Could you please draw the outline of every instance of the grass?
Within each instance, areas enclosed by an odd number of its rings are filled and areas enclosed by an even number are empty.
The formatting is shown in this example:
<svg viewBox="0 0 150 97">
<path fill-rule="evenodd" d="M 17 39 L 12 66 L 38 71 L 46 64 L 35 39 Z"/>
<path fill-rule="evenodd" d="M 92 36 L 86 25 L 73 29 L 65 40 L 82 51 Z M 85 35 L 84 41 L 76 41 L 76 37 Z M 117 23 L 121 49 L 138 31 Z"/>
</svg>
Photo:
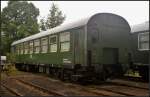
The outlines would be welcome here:
<svg viewBox="0 0 150 97">
<path fill-rule="evenodd" d="M 9 64 L 7 71 L 5 72 L 9 75 L 16 75 L 17 71 L 18 70 L 14 67 L 16 66 L 10 65 Z"/>
<path fill-rule="evenodd" d="M 128 70 L 128 71 L 125 75 L 125 76 L 138 77 L 142 77 L 140 76 L 138 71 Z"/>
<path fill-rule="evenodd" d="M 16 65 L 10 64 L 6 64 L 3 70 L 2 72 L 1 70 L 1 76 L 0 80 L 2 80 L 8 77 L 9 76 L 15 76 L 21 74 L 21 72 L 16 69 L 15 66 Z"/>
<path fill-rule="evenodd" d="M 9 76 L 14 76 L 20 73 L 15 67 L 16 66 L 12 64 L 9 64 L 5 65 L 4 69 L 5 67 L 4 72 L 5 73 Z"/>
</svg>

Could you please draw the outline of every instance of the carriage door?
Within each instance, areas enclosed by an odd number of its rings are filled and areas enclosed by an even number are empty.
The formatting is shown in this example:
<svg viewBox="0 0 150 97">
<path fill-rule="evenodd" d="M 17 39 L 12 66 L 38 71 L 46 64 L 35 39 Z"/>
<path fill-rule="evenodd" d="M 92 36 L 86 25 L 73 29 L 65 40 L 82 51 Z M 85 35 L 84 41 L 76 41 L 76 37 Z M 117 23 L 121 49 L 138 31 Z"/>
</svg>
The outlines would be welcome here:
<svg viewBox="0 0 150 97">
<path fill-rule="evenodd" d="M 103 48 L 103 64 L 117 64 L 118 62 L 118 48 Z"/>
<path fill-rule="evenodd" d="M 91 35 L 89 35 L 91 39 L 90 38 L 91 41 L 89 45 L 90 45 L 91 51 L 91 62 L 92 64 L 96 64 L 99 63 L 99 30 L 98 29 L 93 27 L 90 33 L 89 34 Z"/>
<path fill-rule="evenodd" d="M 84 53 L 83 49 L 82 49 L 84 45 L 83 44 L 82 42 L 84 41 L 83 38 L 83 33 L 82 29 L 77 29 L 76 31 L 75 29 L 74 38 L 74 63 L 77 64 L 83 64 L 83 57 Z"/>
</svg>

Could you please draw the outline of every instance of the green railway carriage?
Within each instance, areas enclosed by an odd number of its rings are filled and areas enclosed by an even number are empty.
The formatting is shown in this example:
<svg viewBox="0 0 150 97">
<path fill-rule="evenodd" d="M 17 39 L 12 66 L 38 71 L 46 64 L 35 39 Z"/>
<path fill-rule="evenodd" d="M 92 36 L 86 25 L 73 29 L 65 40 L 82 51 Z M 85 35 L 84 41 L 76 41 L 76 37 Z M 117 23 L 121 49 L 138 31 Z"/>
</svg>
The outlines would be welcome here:
<svg viewBox="0 0 150 97">
<path fill-rule="evenodd" d="M 63 78 L 66 76 L 69 78 L 77 79 L 80 78 L 94 78 L 92 77 L 100 78 L 104 78 L 112 76 L 115 74 L 120 74 L 123 70 L 122 66 L 125 66 L 129 61 L 130 45 L 129 46 L 130 38 L 130 27 L 127 21 L 123 17 L 110 13 L 98 13 L 87 18 L 79 20 L 79 21 L 56 27 L 25 38 L 12 43 L 12 50 L 16 56 L 16 67 L 21 68 L 27 70 L 31 69 L 38 70 L 41 72 L 44 72 L 56 75 L 57 76 Z"/>
<path fill-rule="evenodd" d="M 149 53 L 150 55 L 149 50 L 149 21 L 146 22 L 132 26 L 131 32 L 131 36 L 132 42 L 131 40 L 132 54 L 132 61 L 131 68 L 134 70 L 138 70 L 140 74 L 144 80 L 148 80 L 149 72 L 150 59 L 149 55 L 150 57 Z"/>
</svg>

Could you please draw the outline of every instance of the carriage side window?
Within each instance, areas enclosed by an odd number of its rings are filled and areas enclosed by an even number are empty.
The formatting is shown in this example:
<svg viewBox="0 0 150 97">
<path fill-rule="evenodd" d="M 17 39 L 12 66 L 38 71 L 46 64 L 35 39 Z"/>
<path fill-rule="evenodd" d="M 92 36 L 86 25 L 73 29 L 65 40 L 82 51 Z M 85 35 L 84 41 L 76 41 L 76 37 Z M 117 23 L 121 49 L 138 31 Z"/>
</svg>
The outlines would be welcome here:
<svg viewBox="0 0 150 97">
<path fill-rule="evenodd" d="M 15 52 L 17 55 L 18 52 L 18 48 L 16 44 L 15 46 Z"/>
<path fill-rule="evenodd" d="M 14 45 L 14 52 L 16 55 L 17 51 L 17 47 L 18 46 Z"/>
<path fill-rule="evenodd" d="M 38 39 L 36 40 L 34 40 L 34 51 L 35 53 L 39 53 L 40 51 L 40 40 Z"/>
<path fill-rule="evenodd" d="M 24 43 L 20 44 L 20 54 L 23 54 L 24 51 L 23 44 Z"/>
<path fill-rule="evenodd" d="M 15 53 L 15 46 L 12 46 L 11 48 L 11 52 L 14 53 Z"/>
<path fill-rule="evenodd" d="M 20 53 L 20 44 L 18 44 L 18 56 Z"/>
<path fill-rule="evenodd" d="M 48 38 L 46 37 L 44 38 L 42 38 L 41 41 L 41 53 L 47 53 L 48 47 Z"/>
<path fill-rule="evenodd" d="M 70 32 L 64 32 L 66 33 L 61 33 L 60 36 L 60 50 L 61 52 L 65 52 L 70 50 Z"/>
<path fill-rule="evenodd" d="M 149 50 L 149 32 L 144 32 L 146 33 L 139 33 L 138 38 L 138 49 L 141 50 Z"/>
<path fill-rule="evenodd" d="M 29 47 L 28 42 L 25 42 L 24 45 L 24 54 L 28 54 Z"/>
<path fill-rule="evenodd" d="M 49 42 L 50 44 L 50 52 L 57 52 L 57 36 L 50 36 Z"/>
<path fill-rule="evenodd" d="M 18 48 L 18 55 L 22 54 L 21 53 L 21 47 L 20 49 L 21 45 L 19 43 Z"/>
<path fill-rule="evenodd" d="M 16 45 L 16 54 L 19 55 L 19 45 Z"/>
<path fill-rule="evenodd" d="M 31 49 L 29 50 L 31 55 L 33 52 L 33 41 L 30 41 L 29 48 Z"/>
</svg>

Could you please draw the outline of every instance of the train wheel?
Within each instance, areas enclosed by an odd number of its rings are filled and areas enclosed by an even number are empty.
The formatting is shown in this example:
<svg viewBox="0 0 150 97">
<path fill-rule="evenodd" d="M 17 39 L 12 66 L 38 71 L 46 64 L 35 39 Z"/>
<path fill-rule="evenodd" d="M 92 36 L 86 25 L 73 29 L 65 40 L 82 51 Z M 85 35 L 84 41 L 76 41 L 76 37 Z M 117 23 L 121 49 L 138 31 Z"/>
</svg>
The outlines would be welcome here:
<svg viewBox="0 0 150 97">
<path fill-rule="evenodd" d="M 71 80 L 71 75 L 72 77 L 73 73 L 71 70 L 68 70 L 68 74 L 67 77 L 68 75 L 68 80 Z"/>
<path fill-rule="evenodd" d="M 66 79 L 66 74 L 64 73 L 66 73 L 64 68 L 63 70 L 62 68 L 61 73 L 60 79 L 63 81 L 67 80 Z"/>
<path fill-rule="evenodd" d="M 52 70 L 52 74 L 55 78 L 56 76 L 56 68 L 53 68 Z"/>
<path fill-rule="evenodd" d="M 21 68 L 16 62 L 15 67 L 19 70 L 21 70 Z"/>
<path fill-rule="evenodd" d="M 71 76 L 71 80 L 72 82 L 76 82 L 80 79 L 79 78 L 73 75 Z"/>
<path fill-rule="evenodd" d="M 149 81 L 149 67 L 147 66 L 140 66 L 139 68 L 139 72 L 142 77 L 142 80 L 147 81 Z"/>
<path fill-rule="evenodd" d="M 58 69 L 56 73 L 56 78 L 59 79 L 61 78 L 61 71 Z"/>
<path fill-rule="evenodd" d="M 58 71 L 56 67 L 53 71 L 54 76 L 56 79 L 58 75 Z"/>
<path fill-rule="evenodd" d="M 37 73 L 39 73 L 39 65 L 35 66 L 36 70 Z"/>
<path fill-rule="evenodd" d="M 46 67 L 46 74 L 49 74 L 49 67 Z"/>
<path fill-rule="evenodd" d="M 29 65 L 25 65 L 25 71 L 29 72 Z"/>
<path fill-rule="evenodd" d="M 24 63 L 21 67 L 22 72 L 23 71 L 26 71 L 26 65 Z"/>
<path fill-rule="evenodd" d="M 49 68 L 49 75 L 52 76 L 52 68 Z"/>
<path fill-rule="evenodd" d="M 39 66 L 39 72 L 42 73 L 43 73 L 43 66 Z"/>
<path fill-rule="evenodd" d="M 105 68 L 101 74 L 101 81 L 106 81 L 107 79 L 107 70 L 106 72 Z"/>
</svg>

